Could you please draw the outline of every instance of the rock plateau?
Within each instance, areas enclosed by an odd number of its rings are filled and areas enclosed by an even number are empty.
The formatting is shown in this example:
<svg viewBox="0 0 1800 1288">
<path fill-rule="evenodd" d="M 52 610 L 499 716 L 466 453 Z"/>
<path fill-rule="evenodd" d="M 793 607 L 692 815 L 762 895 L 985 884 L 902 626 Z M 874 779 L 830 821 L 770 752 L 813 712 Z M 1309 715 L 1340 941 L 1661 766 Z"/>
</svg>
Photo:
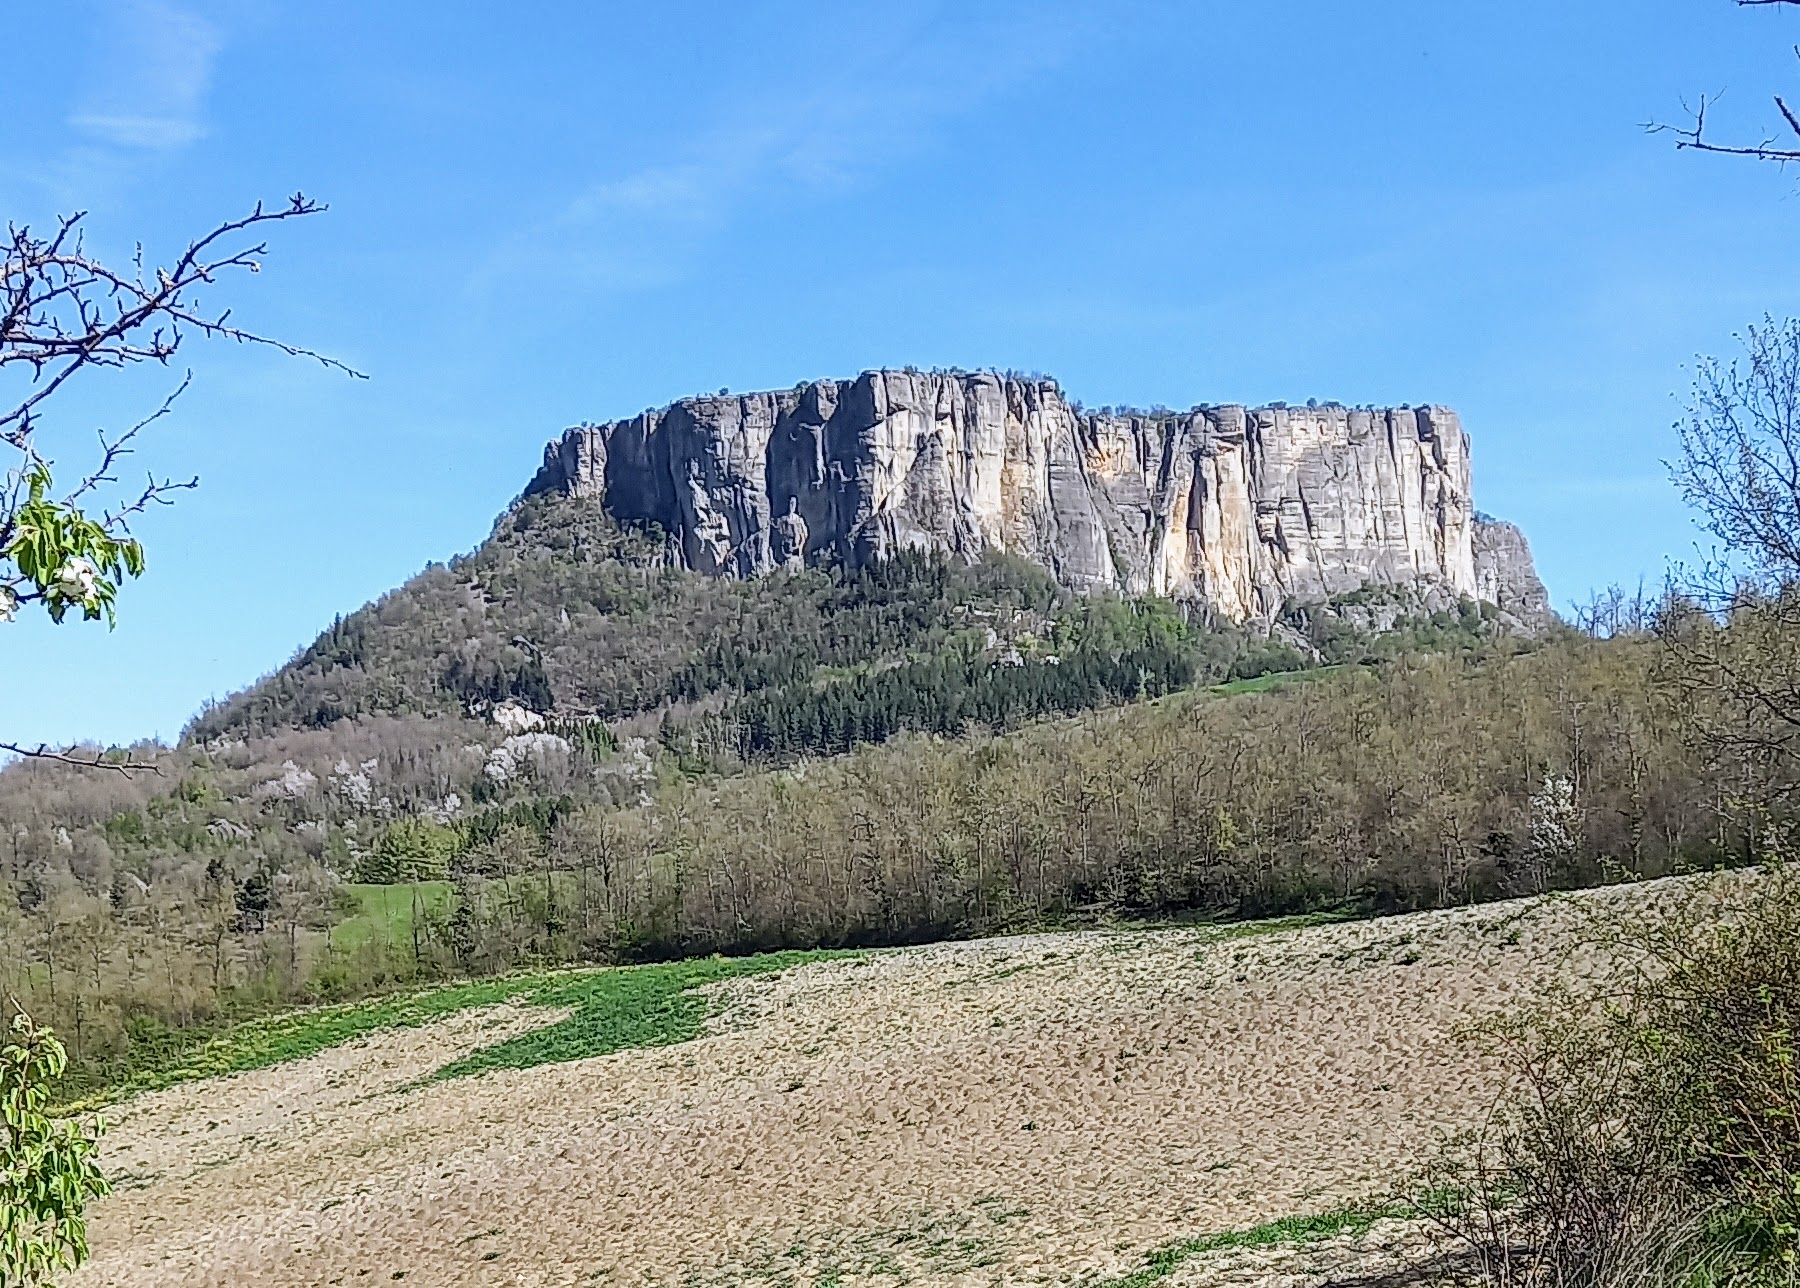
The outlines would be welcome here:
<svg viewBox="0 0 1800 1288">
<path fill-rule="evenodd" d="M 1232 620 L 1271 619 L 1290 601 L 1318 600 L 1375 584 L 1490 601 L 1526 623 L 1548 619 L 1548 602 L 1519 529 L 1478 515 L 1473 506 L 1469 440 L 1455 413 L 1442 405 L 1388 408 L 1211 406 L 1180 412 L 1095 412 L 1070 403 L 1051 379 L 996 373 L 882 371 L 775 392 L 688 398 L 630 419 L 575 427 L 550 444 L 532 488 L 593 500 L 622 522 L 657 526 L 665 533 L 671 559 L 692 570 L 741 578 L 836 559 L 859 563 L 910 547 L 972 560 L 993 549 L 1036 561 L 1072 589 L 1160 594 L 1196 603 Z"/>
</svg>

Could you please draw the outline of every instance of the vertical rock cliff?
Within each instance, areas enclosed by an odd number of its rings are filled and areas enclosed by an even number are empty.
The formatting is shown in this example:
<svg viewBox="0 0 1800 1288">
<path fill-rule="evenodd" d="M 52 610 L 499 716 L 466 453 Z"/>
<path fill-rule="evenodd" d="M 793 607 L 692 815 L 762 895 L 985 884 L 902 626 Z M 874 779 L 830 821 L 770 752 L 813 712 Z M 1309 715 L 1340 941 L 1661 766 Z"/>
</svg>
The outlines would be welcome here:
<svg viewBox="0 0 1800 1288">
<path fill-rule="evenodd" d="M 1549 596 L 1538 575 L 1524 534 L 1517 526 L 1477 512 L 1475 519 L 1474 534 L 1475 598 L 1501 606 L 1529 626 L 1553 620 L 1553 611 Z"/>
<path fill-rule="evenodd" d="M 656 524 L 666 533 L 672 557 L 697 572 L 744 577 L 833 558 L 859 563 L 907 547 L 972 559 L 993 548 L 1038 562 L 1071 588 L 1150 592 L 1203 603 L 1229 619 L 1269 618 L 1290 598 L 1318 598 L 1375 583 L 1437 587 L 1460 596 L 1489 598 L 1521 616 L 1546 607 L 1521 534 L 1487 538 L 1472 506 L 1469 442 L 1454 412 L 1441 406 L 1376 409 L 1219 406 L 1178 412 L 1100 414 L 1071 406 L 1053 381 L 992 373 L 876 371 L 849 381 L 821 381 L 778 392 L 691 398 L 629 420 L 575 427 L 550 444 L 532 491 L 555 490 L 596 501 L 620 521 Z"/>
</svg>

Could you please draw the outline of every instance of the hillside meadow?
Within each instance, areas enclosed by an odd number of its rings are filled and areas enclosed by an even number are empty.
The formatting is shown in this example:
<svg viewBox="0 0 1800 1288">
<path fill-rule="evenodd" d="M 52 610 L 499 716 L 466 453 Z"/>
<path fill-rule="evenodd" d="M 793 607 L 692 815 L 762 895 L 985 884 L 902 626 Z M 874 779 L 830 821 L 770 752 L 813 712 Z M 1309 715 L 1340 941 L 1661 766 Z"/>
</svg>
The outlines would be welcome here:
<svg viewBox="0 0 1800 1288">
<path fill-rule="evenodd" d="M 1432 1232 L 1405 1203 L 1446 1134 L 1480 1121 L 1505 1086 L 1504 1070 L 1461 1030 L 1550 986 L 1596 980 L 1609 963 L 1588 935 L 1596 920 L 1655 905 L 1672 887 L 1654 884 L 1361 921 L 1050 933 L 910 948 L 566 972 L 414 993 L 404 1002 L 342 1006 L 250 1026 L 218 1040 L 210 1062 L 115 1102 L 104 1150 L 119 1191 L 94 1209 L 95 1259 L 71 1284 L 275 1284 L 315 1282 L 754 1284 L 1206 1284 L 1307 1252 L 1364 1270 L 1432 1249 Z"/>
<path fill-rule="evenodd" d="M 543 755 L 495 792 L 483 766 L 507 735 L 467 718 L 369 717 L 247 741 L 158 752 L 160 773 L 132 777 L 23 764 L 0 774 L 0 806 L 12 826 L 0 904 L 0 976 L 22 1003 L 69 1037 L 76 1088 L 91 1090 L 172 1060 L 228 1023 L 286 1005 L 346 999 L 429 981 L 572 964 L 914 943 L 1062 927 L 1432 908 L 1741 860 L 1754 838 L 1718 808 L 1757 787 L 1755 764 L 1699 754 L 1657 696 L 1653 645 L 1565 636 L 1527 647 L 1395 659 L 1213 688 L 957 739 L 905 734 L 842 756 L 719 772 L 693 768 L 657 745 Z M 386 883 L 356 881 L 379 860 Z"/>
</svg>

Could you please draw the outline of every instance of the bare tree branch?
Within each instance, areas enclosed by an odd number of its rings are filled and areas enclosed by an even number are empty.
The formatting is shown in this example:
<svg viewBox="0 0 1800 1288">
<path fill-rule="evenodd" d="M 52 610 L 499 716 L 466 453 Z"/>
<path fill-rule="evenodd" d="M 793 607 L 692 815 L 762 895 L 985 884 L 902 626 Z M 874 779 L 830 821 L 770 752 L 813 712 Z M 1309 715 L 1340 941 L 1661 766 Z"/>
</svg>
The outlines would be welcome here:
<svg viewBox="0 0 1800 1288">
<path fill-rule="evenodd" d="M 44 760 L 76 767 L 111 770 L 127 776 L 133 773 L 146 771 L 160 775 L 161 771 L 158 765 L 151 761 L 139 761 L 127 756 L 123 759 L 107 759 L 105 752 L 99 751 L 88 754 L 75 754 L 70 750 L 57 750 L 44 743 L 34 747 L 0 741 L 0 753 L 13 753 L 23 758 Z"/>
<path fill-rule="evenodd" d="M 66 502 L 71 504 L 102 484 L 116 482 L 110 471 L 119 458 L 130 453 L 130 442 L 147 426 L 169 414 L 175 402 L 193 382 L 191 369 L 184 376 L 177 388 L 167 396 L 156 410 L 136 423 L 116 439 L 108 439 L 104 431 L 99 432 L 102 455 L 99 463 L 67 497 Z"/>
<path fill-rule="evenodd" d="M 1697 106 L 1689 108 L 1684 100 L 1683 107 L 1691 119 L 1691 124 L 1685 127 L 1661 123 L 1647 123 L 1645 127 L 1649 133 L 1667 133 L 1675 136 L 1677 149 L 1689 149 L 1704 152 L 1747 157 L 1781 163 L 1800 160 L 1800 115 L 1790 108 L 1782 95 L 1772 95 L 1774 103 L 1795 140 L 1786 142 L 1771 135 L 1755 143 L 1719 143 L 1707 135 L 1707 110 L 1710 103 L 1716 103 L 1721 94 L 1710 97 L 1700 96 Z M 1800 7 L 1800 0 L 1734 0 L 1738 7 L 1791 6 Z"/>
<path fill-rule="evenodd" d="M 123 269 L 109 266 L 87 252 L 83 238 L 84 211 L 62 217 L 42 236 L 29 226 L 8 224 L 0 235 L 0 440 L 21 458 L 0 472 L 0 620 L 10 621 L 22 604 L 42 604 L 58 622 L 73 603 L 86 617 L 110 619 L 118 580 L 142 572 L 142 548 L 130 534 L 132 519 L 199 482 L 147 474 L 142 487 L 102 509 L 101 493 L 118 487 L 120 467 L 145 429 L 168 414 L 192 381 L 191 370 L 156 409 L 116 437 L 100 431 L 98 459 L 64 498 L 50 496 L 52 463 L 32 440 L 44 404 L 83 369 L 170 363 L 189 334 L 262 346 L 362 379 L 350 366 L 313 350 L 270 337 L 236 324 L 229 309 L 214 312 L 201 298 L 203 291 L 236 271 L 259 272 L 268 244 L 257 239 L 265 226 L 322 213 L 326 206 L 299 193 L 272 209 L 259 202 L 246 215 L 220 223 L 164 265 L 147 264 L 141 244 Z M 1 753 L 129 774 L 155 765 L 104 754 L 0 742 Z"/>
<path fill-rule="evenodd" d="M 1770 136 L 1755 144 L 1723 144 L 1714 142 L 1706 133 L 1708 106 L 1722 96 L 1714 95 L 1711 99 L 1702 95 L 1696 106 L 1688 109 L 1693 123 L 1686 128 L 1665 123 L 1649 123 L 1644 127 L 1650 134 L 1667 133 L 1676 136 L 1676 148 L 1781 162 L 1800 160 L 1800 146 L 1777 146 L 1777 138 Z M 1800 123 L 1780 95 L 1773 98 L 1781 113 L 1796 135 L 1800 137 Z M 1800 3 L 1800 0 L 1768 0 L 1780 3 Z M 1751 0 L 1759 4 L 1765 0 Z"/>
<path fill-rule="evenodd" d="M 259 202 L 248 215 L 225 222 L 191 243 L 172 264 L 146 272 L 140 248 L 129 272 L 115 271 L 87 254 L 80 233 L 85 211 L 60 219 L 48 237 L 35 236 L 29 227 L 9 225 L 0 259 L 0 376 L 12 367 L 25 373 L 29 387 L 9 409 L 0 399 L 0 437 L 23 451 L 27 447 L 38 409 L 76 372 L 88 366 L 120 367 L 141 362 L 169 363 L 188 333 L 267 347 L 361 378 L 361 373 L 334 358 L 235 325 L 228 310 L 215 314 L 204 309 L 197 292 L 234 270 L 258 272 L 267 249 L 265 242 L 233 247 L 234 238 L 263 226 L 323 212 L 328 207 L 297 193 L 282 207 L 268 210 Z"/>
</svg>

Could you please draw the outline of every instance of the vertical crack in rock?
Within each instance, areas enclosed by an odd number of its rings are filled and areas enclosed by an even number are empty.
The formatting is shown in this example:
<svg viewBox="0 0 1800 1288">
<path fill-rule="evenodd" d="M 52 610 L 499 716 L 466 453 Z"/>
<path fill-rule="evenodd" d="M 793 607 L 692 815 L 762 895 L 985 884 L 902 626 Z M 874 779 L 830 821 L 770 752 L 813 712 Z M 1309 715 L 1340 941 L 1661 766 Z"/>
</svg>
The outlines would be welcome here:
<svg viewBox="0 0 1800 1288">
<path fill-rule="evenodd" d="M 1548 619 L 1549 604 L 1520 530 L 1474 512 L 1468 439 L 1454 411 L 1442 406 L 1389 408 L 1216 406 L 1177 412 L 1099 414 L 1071 406 L 1054 381 L 988 372 L 870 371 L 850 381 L 820 381 L 777 392 L 690 398 L 634 418 L 573 428 L 549 445 L 531 492 L 553 490 L 601 504 L 619 521 L 660 526 L 673 559 L 693 571 L 743 578 L 835 558 L 858 564 L 909 548 L 973 560 L 994 549 L 1039 563 L 1070 588 L 1158 594 L 1198 602 L 1228 619 L 1269 618 L 1290 598 L 1322 598 L 1374 584 L 1426 586 L 1491 602 L 1528 623 Z"/>
</svg>

